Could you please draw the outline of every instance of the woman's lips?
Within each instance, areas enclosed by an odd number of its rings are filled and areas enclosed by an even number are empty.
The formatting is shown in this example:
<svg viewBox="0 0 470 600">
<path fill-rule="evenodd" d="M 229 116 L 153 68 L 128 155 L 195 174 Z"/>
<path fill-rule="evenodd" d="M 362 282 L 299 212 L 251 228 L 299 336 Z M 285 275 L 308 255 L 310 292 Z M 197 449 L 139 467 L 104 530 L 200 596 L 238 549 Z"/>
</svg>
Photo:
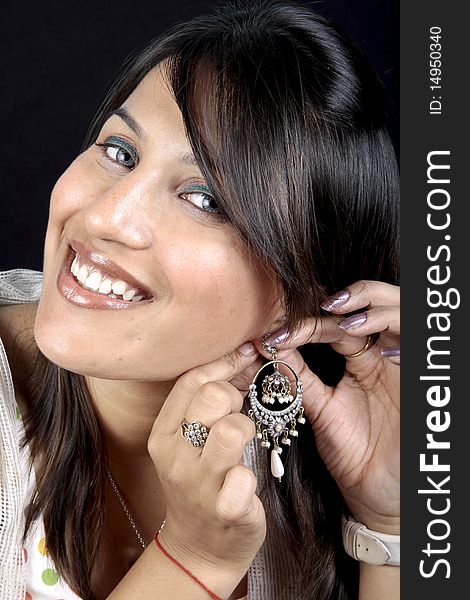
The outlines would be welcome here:
<svg viewBox="0 0 470 600">
<path fill-rule="evenodd" d="M 154 296 L 130 274 L 104 256 L 88 249 L 82 243 L 73 241 L 59 273 L 57 283 L 59 291 L 64 298 L 70 302 L 84 308 L 99 309 L 126 309 L 149 303 L 154 300 Z"/>
</svg>

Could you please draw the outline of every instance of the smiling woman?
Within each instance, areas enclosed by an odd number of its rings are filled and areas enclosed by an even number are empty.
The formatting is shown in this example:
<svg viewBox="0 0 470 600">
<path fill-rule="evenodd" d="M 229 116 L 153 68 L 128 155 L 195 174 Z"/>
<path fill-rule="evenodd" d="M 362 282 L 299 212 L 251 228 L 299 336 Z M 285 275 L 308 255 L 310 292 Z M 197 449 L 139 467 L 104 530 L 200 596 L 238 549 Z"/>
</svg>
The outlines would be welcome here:
<svg viewBox="0 0 470 600">
<path fill-rule="evenodd" d="M 79 373 L 90 374 L 98 364 L 96 375 L 112 379 L 121 377 L 123 361 L 129 367 L 135 379 L 148 381 L 172 379 L 191 368 L 214 360 L 246 341 L 260 338 L 276 319 L 276 282 L 261 261 L 247 260 L 247 251 L 212 196 L 200 192 L 208 188 L 196 162 L 187 160 L 191 153 L 181 113 L 159 67 L 148 74 L 126 100 L 120 111 L 104 122 L 95 142 L 76 159 L 58 181 L 52 193 L 50 217 L 45 246 L 43 291 L 35 323 L 35 337 L 41 351 L 56 363 Z M 107 360 L 101 345 L 94 348 L 88 343 L 90 330 L 101 339 L 106 336 L 112 349 Z M 118 310 L 132 309 L 132 318 L 123 321 Z M 185 344 L 174 332 L 184 330 Z M 77 312 L 76 305 L 96 310 Z M 155 363 L 147 361 L 149 356 L 159 357 Z"/>
<path fill-rule="evenodd" d="M 397 165 L 384 123 L 382 87 L 365 59 L 329 21 L 304 7 L 279 2 L 222 5 L 216 12 L 180 25 L 150 43 L 126 65 L 94 119 L 82 151 L 58 180 L 52 191 L 42 273 L 13 270 L 0 276 L 0 322 L 2 370 L 2 504 L 7 507 L 8 526 L 0 532 L 1 592 L 9 598 L 81 598 L 85 600 L 159 598 L 338 599 L 398 599 L 399 529 L 398 371 L 399 333 Z M 24 418 L 14 422 L 16 405 Z"/>
</svg>

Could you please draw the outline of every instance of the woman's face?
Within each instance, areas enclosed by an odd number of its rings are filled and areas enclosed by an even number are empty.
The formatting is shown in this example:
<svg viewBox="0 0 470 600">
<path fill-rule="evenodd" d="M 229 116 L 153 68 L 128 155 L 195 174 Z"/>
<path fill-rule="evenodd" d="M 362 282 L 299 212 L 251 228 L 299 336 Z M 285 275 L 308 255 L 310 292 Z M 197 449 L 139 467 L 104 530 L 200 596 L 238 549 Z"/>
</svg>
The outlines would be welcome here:
<svg viewBox="0 0 470 600">
<path fill-rule="evenodd" d="M 105 123 L 94 145 L 77 157 L 57 182 L 52 193 L 45 247 L 43 288 L 35 326 L 36 340 L 43 353 L 59 365 L 76 372 L 109 379 L 168 380 L 195 366 L 212 360 L 265 333 L 279 314 L 278 287 L 259 261 L 248 254 L 231 226 L 220 213 L 195 162 L 186 136 L 180 111 L 166 85 L 160 68 L 151 71 L 124 103 L 119 114 L 113 114 Z"/>
</svg>

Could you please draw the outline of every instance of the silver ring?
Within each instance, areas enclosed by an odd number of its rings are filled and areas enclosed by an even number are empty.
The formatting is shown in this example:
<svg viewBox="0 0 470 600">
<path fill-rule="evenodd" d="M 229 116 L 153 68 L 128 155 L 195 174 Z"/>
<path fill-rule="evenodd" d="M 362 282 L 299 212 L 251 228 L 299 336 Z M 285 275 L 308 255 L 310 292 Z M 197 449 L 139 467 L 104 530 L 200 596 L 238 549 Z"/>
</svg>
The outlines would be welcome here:
<svg viewBox="0 0 470 600">
<path fill-rule="evenodd" d="M 203 447 L 208 436 L 210 429 L 197 421 L 189 422 L 183 419 L 181 423 L 181 434 L 187 443 L 191 444 L 195 447 Z"/>
</svg>

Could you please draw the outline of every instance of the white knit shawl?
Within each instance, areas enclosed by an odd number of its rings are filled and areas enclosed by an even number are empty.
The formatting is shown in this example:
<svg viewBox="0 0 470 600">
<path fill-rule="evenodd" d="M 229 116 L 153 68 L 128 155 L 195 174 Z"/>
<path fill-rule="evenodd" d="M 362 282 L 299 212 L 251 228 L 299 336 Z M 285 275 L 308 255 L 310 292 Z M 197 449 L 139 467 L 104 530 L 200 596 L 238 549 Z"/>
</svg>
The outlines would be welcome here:
<svg viewBox="0 0 470 600">
<path fill-rule="evenodd" d="M 26 486 L 26 471 L 19 448 L 19 430 L 17 426 L 16 405 L 11 374 L 3 344 L 0 339 L 0 512 L 0 600 L 23 600 L 25 593 L 23 554 L 21 542 L 24 525 L 24 513 Z M 41 273 L 24 270 L 0 272 L 0 304 L 14 304 L 32 302 L 39 297 L 41 286 Z"/>
</svg>

